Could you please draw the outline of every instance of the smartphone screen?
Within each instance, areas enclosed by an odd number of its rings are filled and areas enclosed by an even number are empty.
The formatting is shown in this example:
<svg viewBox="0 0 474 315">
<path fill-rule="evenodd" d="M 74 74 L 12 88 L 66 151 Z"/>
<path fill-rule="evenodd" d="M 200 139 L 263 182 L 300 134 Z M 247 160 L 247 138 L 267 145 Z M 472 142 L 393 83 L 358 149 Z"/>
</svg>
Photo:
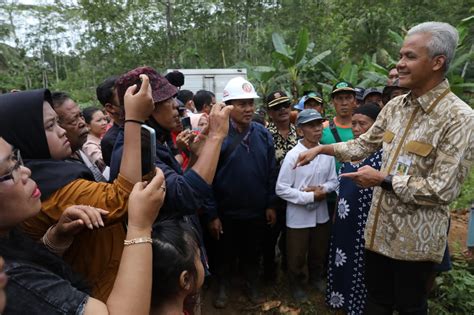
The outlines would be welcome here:
<svg viewBox="0 0 474 315">
<path fill-rule="evenodd" d="M 148 126 L 143 124 L 141 127 L 141 146 L 142 172 L 142 176 L 147 174 L 154 170 L 155 166 L 156 154 L 156 134 L 154 129 Z"/>
<path fill-rule="evenodd" d="M 183 130 L 192 130 L 191 122 L 190 117 L 183 117 L 182 119 L 181 117 L 181 122 L 183 126 Z"/>
</svg>

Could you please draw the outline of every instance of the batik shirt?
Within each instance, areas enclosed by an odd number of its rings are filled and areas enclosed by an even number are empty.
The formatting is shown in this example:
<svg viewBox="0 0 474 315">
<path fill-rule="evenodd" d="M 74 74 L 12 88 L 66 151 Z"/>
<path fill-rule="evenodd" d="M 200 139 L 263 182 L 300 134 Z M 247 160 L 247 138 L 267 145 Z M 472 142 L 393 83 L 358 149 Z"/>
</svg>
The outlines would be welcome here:
<svg viewBox="0 0 474 315">
<path fill-rule="evenodd" d="M 290 123 L 290 127 L 288 135 L 286 139 L 280 134 L 275 124 L 271 122 L 267 128 L 272 135 L 274 143 L 276 160 L 278 169 L 280 167 L 287 153 L 298 144 L 298 139 L 295 126 Z"/>
<path fill-rule="evenodd" d="M 334 144 L 335 156 L 342 161 L 360 160 L 383 147 L 382 171 L 393 175 L 393 191 L 386 191 L 379 187 L 375 188 L 365 232 L 366 248 L 370 250 L 395 259 L 411 261 L 428 261 L 441 262 L 446 245 L 449 211 L 449 205 L 459 194 L 461 186 L 469 171 L 474 159 L 474 111 L 449 90 L 449 82 L 445 80 L 426 94 L 416 98 L 410 93 L 393 99 L 382 110 L 373 126 L 359 138 L 345 143 Z"/>
</svg>

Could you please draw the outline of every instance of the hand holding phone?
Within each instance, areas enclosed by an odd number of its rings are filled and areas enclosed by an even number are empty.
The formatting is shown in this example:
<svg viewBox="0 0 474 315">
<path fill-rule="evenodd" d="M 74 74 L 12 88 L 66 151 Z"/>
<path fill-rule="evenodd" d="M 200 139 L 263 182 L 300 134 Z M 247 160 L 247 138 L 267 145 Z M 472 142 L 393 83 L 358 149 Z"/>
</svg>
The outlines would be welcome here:
<svg viewBox="0 0 474 315">
<path fill-rule="evenodd" d="M 154 129 L 146 125 L 142 124 L 141 126 L 142 130 L 142 138 L 141 136 L 142 142 L 142 177 L 149 173 L 155 169 L 156 151 L 156 133 Z"/>
<path fill-rule="evenodd" d="M 191 120 L 190 117 L 182 117 L 181 120 L 181 122 L 183 126 L 183 130 L 192 130 Z"/>
</svg>

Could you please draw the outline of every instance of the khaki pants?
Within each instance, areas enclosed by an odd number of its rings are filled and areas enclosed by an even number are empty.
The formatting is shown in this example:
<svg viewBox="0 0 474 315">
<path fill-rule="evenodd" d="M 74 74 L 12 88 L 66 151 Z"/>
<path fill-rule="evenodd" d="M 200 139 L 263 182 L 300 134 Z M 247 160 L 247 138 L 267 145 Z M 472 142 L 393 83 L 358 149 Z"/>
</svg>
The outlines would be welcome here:
<svg viewBox="0 0 474 315">
<path fill-rule="evenodd" d="M 288 269 L 290 281 L 300 282 L 304 279 L 306 263 L 307 261 L 307 274 L 308 272 L 310 282 L 316 281 L 322 277 L 329 243 L 330 229 L 330 224 L 328 222 L 323 224 L 319 224 L 315 227 L 311 228 L 303 228 L 299 229 L 287 228 L 287 251 Z"/>
</svg>

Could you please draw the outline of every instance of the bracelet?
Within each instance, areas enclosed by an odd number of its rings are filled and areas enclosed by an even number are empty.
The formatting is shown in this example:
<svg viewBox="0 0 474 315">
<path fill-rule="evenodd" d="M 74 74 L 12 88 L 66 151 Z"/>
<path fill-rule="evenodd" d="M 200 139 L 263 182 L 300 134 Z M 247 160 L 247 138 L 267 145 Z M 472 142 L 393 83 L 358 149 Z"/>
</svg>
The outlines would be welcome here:
<svg viewBox="0 0 474 315">
<path fill-rule="evenodd" d="M 139 237 L 141 238 L 136 238 L 128 240 L 124 240 L 124 246 L 133 245 L 135 244 L 148 243 L 152 244 L 153 242 L 152 238 L 150 237 Z"/>
<path fill-rule="evenodd" d="M 55 254 L 60 256 L 69 248 L 73 241 L 74 240 L 72 240 L 65 245 L 59 246 L 55 245 L 49 238 L 48 235 L 51 231 L 56 225 L 56 223 L 49 228 L 43 236 L 42 238 L 42 242 L 49 251 Z"/>
<path fill-rule="evenodd" d="M 124 120 L 124 123 L 130 122 L 139 124 L 141 125 L 145 123 L 144 121 L 141 121 L 133 119 L 128 119 Z"/>
</svg>

